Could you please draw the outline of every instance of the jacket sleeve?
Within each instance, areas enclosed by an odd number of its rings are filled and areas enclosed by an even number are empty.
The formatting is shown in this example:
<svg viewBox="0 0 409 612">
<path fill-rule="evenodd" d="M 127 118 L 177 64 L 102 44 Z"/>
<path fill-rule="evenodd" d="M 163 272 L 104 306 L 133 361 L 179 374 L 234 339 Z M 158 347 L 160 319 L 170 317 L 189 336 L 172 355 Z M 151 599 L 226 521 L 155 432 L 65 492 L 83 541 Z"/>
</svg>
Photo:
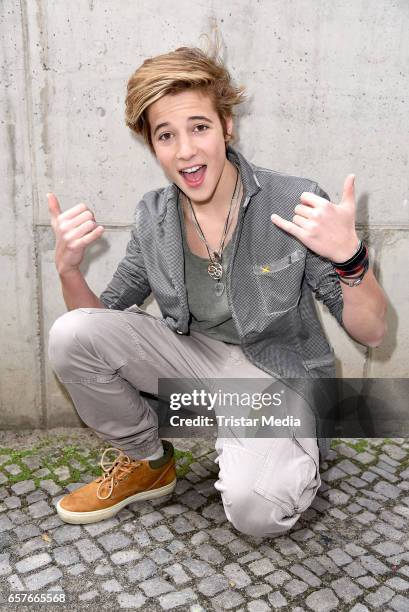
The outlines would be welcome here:
<svg viewBox="0 0 409 612">
<path fill-rule="evenodd" d="M 305 268 L 305 275 L 307 283 L 310 288 L 314 293 L 316 299 L 323 302 L 328 308 L 331 313 L 337 320 L 341 326 L 345 329 L 342 319 L 343 305 L 343 297 L 341 283 L 330 261 L 323 257 L 318 255 L 309 249 L 307 249 L 306 263 Z M 329 195 L 316 184 L 315 193 L 324 198 L 330 200 Z"/>
<path fill-rule="evenodd" d="M 124 310 L 134 304 L 141 305 L 150 294 L 151 290 L 147 275 L 138 237 L 137 225 L 134 225 L 131 231 L 131 237 L 126 248 L 126 253 L 124 257 L 120 262 L 109 284 L 99 297 L 100 301 L 109 308 L 119 310 Z"/>
</svg>

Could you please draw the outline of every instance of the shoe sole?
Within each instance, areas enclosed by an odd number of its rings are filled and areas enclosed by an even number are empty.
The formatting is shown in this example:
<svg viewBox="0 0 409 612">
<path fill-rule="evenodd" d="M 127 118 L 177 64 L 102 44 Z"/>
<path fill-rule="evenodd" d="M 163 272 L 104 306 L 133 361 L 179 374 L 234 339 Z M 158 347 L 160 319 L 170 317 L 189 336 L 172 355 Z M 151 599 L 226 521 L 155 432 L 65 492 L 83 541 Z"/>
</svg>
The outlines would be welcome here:
<svg viewBox="0 0 409 612">
<path fill-rule="evenodd" d="M 123 508 L 129 504 L 137 501 L 151 499 L 167 495 L 171 493 L 176 488 L 177 479 L 175 478 L 172 482 L 162 487 L 148 491 L 141 492 L 127 498 L 108 508 L 90 512 L 73 512 L 62 508 L 60 504 L 61 500 L 57 503 L 56 508 L 58 514 L 63 521 L 72 524 L 87 524 L 101 521 L 109 518 L 115 515 Z"/>
</svg>

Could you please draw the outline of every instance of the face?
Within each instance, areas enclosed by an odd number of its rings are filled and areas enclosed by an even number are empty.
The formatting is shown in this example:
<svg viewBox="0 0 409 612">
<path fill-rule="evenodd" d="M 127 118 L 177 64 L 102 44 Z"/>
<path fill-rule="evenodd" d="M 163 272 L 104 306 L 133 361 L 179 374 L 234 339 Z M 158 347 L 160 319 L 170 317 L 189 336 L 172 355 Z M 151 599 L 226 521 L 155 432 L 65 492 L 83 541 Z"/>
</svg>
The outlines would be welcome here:
<svg viewBox="0 0 409 612">
<path fill-rule="evenodd" d="M 147 113 L 155 155 L 170 182 L 175 183 L 193 202 L 200 203 L 210 202 L 227 189 L 233 167 L 226 157 L 226 143 L 221 122 L 210 97 L 198 91 L 186 91 L 173 95 L 167 95 L 148 107 Z M 187 174 L 180 170 L 202 166 L 197 172 Z M 226 121 L 227 134 L 232 132 L 232 117 Z"/>
</svg>

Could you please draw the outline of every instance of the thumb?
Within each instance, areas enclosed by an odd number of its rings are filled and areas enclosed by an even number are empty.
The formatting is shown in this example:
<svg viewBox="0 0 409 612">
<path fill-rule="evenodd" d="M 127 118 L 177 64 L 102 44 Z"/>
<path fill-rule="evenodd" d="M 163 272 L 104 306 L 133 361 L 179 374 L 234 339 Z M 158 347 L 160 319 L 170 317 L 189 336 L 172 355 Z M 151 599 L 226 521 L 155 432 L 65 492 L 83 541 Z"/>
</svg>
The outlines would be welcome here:
<svg viewBox="0 0 409 612">
<path fill-rule="evenodd" d="M 342 198 L 341 200 L 341 204 L 345 204 L 347 205 L 354 206 L 355 202 L 355 174 L 349 174 L 346 178 L 344 182 Z"/>
<path fill-rule="evenodd" d="M 53 220 L 54 219 L 62 212 L 57 198 L 54 193 L 47 193 L 48 205 L 49 212 Z"/>
</svg>

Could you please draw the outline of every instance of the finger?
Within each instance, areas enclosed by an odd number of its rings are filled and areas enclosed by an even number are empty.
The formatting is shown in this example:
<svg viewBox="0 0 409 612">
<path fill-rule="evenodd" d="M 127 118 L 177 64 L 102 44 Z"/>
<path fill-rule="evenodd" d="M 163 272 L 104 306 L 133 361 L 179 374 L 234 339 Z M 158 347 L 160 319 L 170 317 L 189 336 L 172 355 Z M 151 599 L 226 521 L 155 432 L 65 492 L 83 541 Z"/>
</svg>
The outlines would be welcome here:
<svg viewBox="0 0 409 612">
<path fill-rule="evenodd" d="M 304 217 L 298 215 L 294 215 L 293 219 L 293 223 L 298 226 L 306 230 L 310 228 L 311 224 L 310 220 L 309 220 Z"/>
<path fill-rule="evenodd" d="M 315 218 L 316 214 L 315 213 L 315 208 L 313 207 L 302 204 L 295 205 L 294 212 L 297 214 L 308 219 Z"/>
<path fill-rule="evenodd" d="M 76 226 L 73 227 L 67 231 L 64 230 L 64 238 L 65 242 L 70 242 L 80 238 L 96 229 L 97 225 L 96 225 L 95 221 L 89 219 Z"/>
<path fill-rule="evenodd" d="M 88 221 L 92 221 L 95 225 L 96 223 L 95 217 L 93 212 L 88 209 L 78 214 L 70 219 L 62 219 L 62 222 L 60 222 L 60 229 L 61 229 L 67 232 L 78 227 Z"/>
<path fill-rule="evenodd" d="M 271 214 L 271 221 L 281 229 L 282 229 L 288 233 L 301 240 L 301 236 L 303 231 L 300 227 L 290 221 L 288 221 L 276 214 Z"/>
<path fill-rule="evenodd" d="M 50 215 L 53 219 L 57 217 L 61 213 L 61 209 L 57 198 L 54 193 L 47 193 L 48 207 Z"/>
<path fill-rule="evenodd" d="M 85 247 L 92 243 L 102 236 L 102 235 L 105 230 L 104 226 L 99 226 L 92 231 L 86 234 L 77 240 L 73 242 L 72 247 L 75 248 L 80 246 Z"/>
<path fill-rule="evenodd" d="M 300 200 L 302 203 L 311 207 L 318 207 L 328 203 L 330 201 L 329 200 L 319 196 L 318 195 L 311 192 L 303 192 L 300 197 Z"/>
<path fill-rule="evenodd" d="M 80 213 L 88 209 L 84 203 L 81 203 L 65 211 L 60 215 L 60 219 L 70 219 L 76 216 Z"/>
<path fill-rule="evenodd" d="M 341 204 L 344 204 L 352 206 L 355 204 L 355 174 L 349 174 L 346 178 L 344 182 L 343 191 L 341 202 Z"/>
</svg>

